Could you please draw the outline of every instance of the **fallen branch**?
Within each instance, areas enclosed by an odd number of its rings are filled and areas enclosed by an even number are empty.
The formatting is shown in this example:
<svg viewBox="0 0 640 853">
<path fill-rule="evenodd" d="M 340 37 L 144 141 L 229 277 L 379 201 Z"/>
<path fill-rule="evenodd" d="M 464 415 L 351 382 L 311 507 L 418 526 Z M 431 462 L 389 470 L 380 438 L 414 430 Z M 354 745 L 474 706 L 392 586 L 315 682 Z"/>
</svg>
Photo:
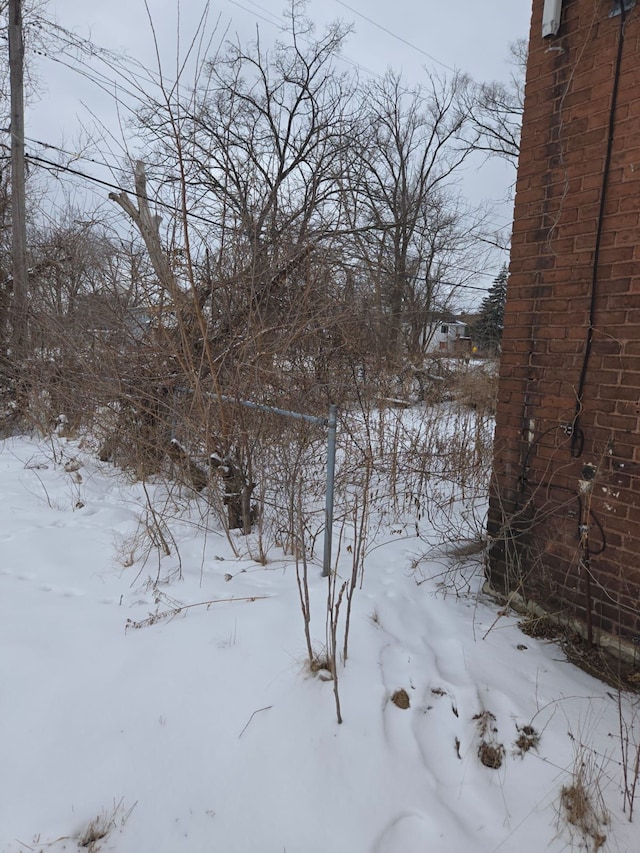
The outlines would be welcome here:
<svg viewBox="0 0 640 853">
<path fill-rule="evenodd" d="M 249 719 L 244 727 L 237 738 L 240 739 L 252 721 L 254 717 L 257 713 L 271 709 L 274 706 L 266 706 L 262 708 L 255 710 L 251 715 Z"/>
<path fill-rule="evenodd" d="M 242 597 L 234 597 L 205 601 L 179 606 L 163 612 L 151 614 L 145 619 L 138 621 L 127 619 L 125 625 L 125 633 L 130 628 L 137 629 L 149 626 L 167 618 L 176 616 L 183 612 L 196 607 L 205 607 L 208 609 L 211 605 L 219 603 L 228 603 L 245 601 L 248 602 L 270 598 L 272 596 L 263 595 L 258 596 Z"/>
</svg>

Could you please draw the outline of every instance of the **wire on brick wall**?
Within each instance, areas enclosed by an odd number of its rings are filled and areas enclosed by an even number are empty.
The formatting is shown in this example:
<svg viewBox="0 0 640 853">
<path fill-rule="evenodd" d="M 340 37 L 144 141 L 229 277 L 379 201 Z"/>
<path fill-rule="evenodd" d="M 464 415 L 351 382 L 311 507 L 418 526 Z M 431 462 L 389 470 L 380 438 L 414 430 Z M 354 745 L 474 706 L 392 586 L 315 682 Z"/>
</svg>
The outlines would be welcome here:
<svg viewBox="0 0 640 853">
<path fill-rule="evenodd" d="M 610 174 L 610 169 L 615 131 L 615 120 L 624 43 L 626 15 L 624 0 L 618 0 L 620 8 L 620 24 L 611 100 L 609 113 L 607 146 L 603 170 L 592 271 L 590 300 L 587 333 L 581 371 L 576 396 L 576 402 L 571 441 L 571 456 L 578 459 L 582 454 L 584 447 L 584 433 L 580 425 L 580 418 L 583 408 L 584 389 L 586 381 L 593 342 L 595 314 L 599 280 L 598 271 L 604 219 L 604 211 Z"/>
</svg>

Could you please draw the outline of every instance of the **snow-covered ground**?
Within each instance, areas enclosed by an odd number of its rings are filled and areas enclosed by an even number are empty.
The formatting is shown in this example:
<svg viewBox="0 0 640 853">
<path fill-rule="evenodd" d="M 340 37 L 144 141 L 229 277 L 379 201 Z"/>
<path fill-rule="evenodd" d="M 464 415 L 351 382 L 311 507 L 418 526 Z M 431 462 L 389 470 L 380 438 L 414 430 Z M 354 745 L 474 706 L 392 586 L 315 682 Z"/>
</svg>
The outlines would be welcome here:
<svg viewBox="0 0 640 853">
<path fill-rule="evenodd" d="M 348 664 L 338 672 L 344 724 L 337 725 L 332 684 L 308 673 L 295 569 L 290 561 L 274 557 L 264 566 L 234 555 L 225 534 L 184 524 L 173 527 L 184 578 L 159 586 L 147 582 L 175 567 L 176 554 L 137 563 L 133 541 L 146 503 L 143 489 L 71 442 L 14 438 L 0 444 L 0 853 L 88 849 L 126 853 L 444 853 L 535 853 L 596 848 L 605 834 L 604 850 L 636 853 L 640 848 L 640 808 L 633 824 L 624 815 L 618 710 L 615 691 L 567 663 L 557 646 L 530 638 L 479 593 L 478 563 L 456 568 L 477 578 L 453 591 L 451 558 L 426 553 L 424 541 L 381 528 L 368 554 L 363 588 L 355 591 Z M 608 821 L 584 836 L 566 820 L 560 796 L 579 781 Z M 325 635 L 326 582 L 314 564 L 310 582 L 313 636 L 320 643 Z M 405 690 L 410 707 L 398 707 L 391 696 Z M 166 619 L 148 617 L 200 602 Z M 341 559 L 349 572 L 351 556 L 344 548 Z M 607 809 L 594 796 L 600 789 Z"/>
</svg>

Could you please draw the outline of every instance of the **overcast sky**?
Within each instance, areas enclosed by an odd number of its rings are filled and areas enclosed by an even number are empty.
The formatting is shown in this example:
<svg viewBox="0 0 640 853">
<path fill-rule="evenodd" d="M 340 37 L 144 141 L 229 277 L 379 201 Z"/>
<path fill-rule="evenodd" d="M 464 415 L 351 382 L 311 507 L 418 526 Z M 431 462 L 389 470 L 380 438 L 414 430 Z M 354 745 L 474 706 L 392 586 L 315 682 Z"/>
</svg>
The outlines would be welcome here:
<svg viewBox="0 0 640 853">
<path fill-rule="evenodd" d="M 390 67 L 403 72 L 407 81 L 416 83 L 425 79 L 425 70 L 450 75 L 453 68 L 464 72 L 479 81 L 508 78 L 511 71 L 508 61 L 510 42 L 528 36 L 532 0 L 352 0 L 308 0 L 307 15 L 321 28 L 336 18 L 354 26 L 343 52 L 345 60 L 359 68 L 359 75 L 382 74 Z M 75 71 L 64 67 L 65 56 L 51 54 L 35 58 L 39 95 L 31 100 L 26 119 L 27 137 L 75 151 L 81 137 L 80 125 L 90 128 L 100 122 L 118 138 L 118 114 L 113 101 Z M 41 15 L 62 27 L 105 48 L 121 51 L 151 67 L 156 65 L 151 27 L 143 0 L 49 0 L 42 5 Z M 239 38 L 245 42 L 255 37 L 257 25 L 264 43 L 277 38 L 286 4 L 283 0 L 211 0 L 209 15 L 210 30 L 218 20 L 217 37 Z M 182 46 L 186 44 L 205 5 L 197 0 L 147 0 L 167 75 L 175 65 L 176 35 L 179 31 Z M 513 168 L 495 161 L 488 163 L 478 160 L 465 178 L 465 190 L 474 204 L 484 201 L 496 203 L 495 222 L 506 222 L 510 217 L 510 206 L 503 201 L 514 178 Z M 28 142 L 31 152 L 46 155 L 43 148 Z M 110 151 L 117 154 L 115 142 Z"/>
<path fill-rule="evenodd" d="M 424 65 L 437 69 L 443 65 L 463 70 L 480 79 L 498 78 L 505 75 L 504 61 L 511 41 L 528 35 L 531 6 L 530 0 L 360 0 L 308 0 L 307 15 L 319 25 L 338 18 L 354 25 L 355 31 L 350 39 L 345 52 L 348 57 L 379 73 L 388 67 L 403 68 L 409 77 L 419 77 Z M 47 0 L 45 14 L 63 26 L 93 40 L 103 46 L 126 50 L 132 54 L 151 57 L 151 34 L 143 0 L 104 0 L 100 2 L 81 0 Z M 252 35 L 258 23 L 265 37 L 274 36 L 287 3 L 282 0 L 212 0 L 210 7 L 212 20 L 220 16 L 222 29 L 245 38 Z M 165 47 L 174 45 L 179 8 L 183 38 L 193 31 L 193 22 L 201 14 L 204 4 L 195 0 L 148 0 L 148 8 Z"/>
</svg>

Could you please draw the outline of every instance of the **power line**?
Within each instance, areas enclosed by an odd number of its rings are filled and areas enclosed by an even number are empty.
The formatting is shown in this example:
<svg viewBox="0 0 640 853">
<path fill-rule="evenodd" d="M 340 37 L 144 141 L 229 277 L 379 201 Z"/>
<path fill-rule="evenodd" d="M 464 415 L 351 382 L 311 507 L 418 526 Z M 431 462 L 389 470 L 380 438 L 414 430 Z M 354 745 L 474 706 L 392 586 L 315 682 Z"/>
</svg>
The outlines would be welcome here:
<svg viewBox="0 0 640 853">
<path fill-rule="evenodd" d="M 58 152 L 74 159 L 92 163 L 112 171 L 120 172 L 127 176 L 130 175 L 130 170 L 124 167 L 110 164 L 105 161 L 101 161 L 76 152 L 71 152 L 53 144 L 29 137 L 24 137 L 27 141 Z M 491 277 L 493 274 L 483 272 L 470 268 L 458 266 L 458 269 L 475 275 Z M 511 220 L 504 219 L 505 225 L 500 227 L 494 222 L 486 223 L 497 228 L 505 227 L 511 223 Z M 482 239 L 480 235 L 474 234 L 478 239 Z M 110 187 L 119 188 L 115 185 L 109 184 Z M 92 177 L 87 175 L 87 179 L 94 180 Z M 63 168 L 61 164 L 59 168 Z"/>
<path fill-rule="evenodd" d="M 450 66 L 438 59 L 428 52 L 395 33 L 391 30 L 355 9 L 341 0 L 336 0 L 337 4 L 345 8 L 387 34 L 421 54 L 427 57 L 433 62 L 454 73 L 459 73 L 456 69 Z"/>
<path fill-rule="evenodd" d="M 250 0 L 246 0 L 250 5 L 255 7 L 271 17 L 268 18 L 258 12 L 250 9 L 235 0 L 227 0 L 228 3 L 269 24 L 275 27 L 282 33 L 291 32 L 289 28 L 271 19 L 276 17 L 261 5 Z M 365 66 L 341 52 L 335 55 L 335 60 L 343 62 L 355 68 L 364 72 L 371 77 L 383 80 L 383 75 Z M 311 44 L 311 41 L 307 38 L 301 37 L 306 44 Z"/>
<path fill-rule="evenodd" d="M 73 57 L 82 67 L 77 67 L 43 51 L 35 51 L 41 55 L 79 74 L 106 92 L 124 107 L 135 114 L 135 109 L 107 87 L 116 86 L 121 92 L 138 101 L 143 97 L 149 99 L 148 91 L 136 77 L 134 69 L 144 72 L 142 80 L 155 85 L 161 85 L 157 73 L 151 70 L 138 60 L 114 52 L 76 35 L 43 17 L 39 17 L 36 22 L 41 26 L 48 25 L 53 29 L 67 50 L 71 48 L 93 57 L 106 64 L 115 75 L 127 82 L 129 89 L 123 87 L 122 82 L 117 82 L 89 66 L 84 60 Z M 403 42 L 428 56 L 438 63 L 439 61 L 422 50 L 361 13 L 341 0 L 335 0 L 341 5 Z M 336 54 L 336 59 L 342 59 L 372 74 L 376 74 L 341 54 Z M 118 171 L 127 171 L 117 167 L 110 167 L 107 163 L 101 164 L 93 158 L 77 157 Z M 275 18 L 268 10 L 251 0 L 245 1 Z M 227 1 L 254 15 L 258 14 L 241 5 L 234 0 Z M 61 151 L 69 156 L 75 156 L 52 145 L 36 141 L 37 143 Z M 274 26 L 279 26 L 265 17 L 261 18 Z M 289 31 L 285 27 L 279 27 L 281 32 Z M 132 64 L 131 70 L 126 67 L 127 63 Z M 443 67 L 450 68 L 446 64 L 440 63 Z M 63 50 L 63 55 L 68 56 L 67 51 Z M 494 222 L 494 227 L 501 228 Z"/>
<path fill-rule="evenodd" d="M 226 0 L 232 5 L 252 15 L 277 28 L 282 32 L 284 32 L 288 29 L 275 19 L 275 16 L 267 10 L 255 3 L 251 2 L 251 0 L 246 0 L 253 6 L 255 6 L 270 16 L 269 18 L 259 12 L 253 11 L 242 5 L 236 0 Z"/>
<path fill-rule="evenodd" d="M 135 75 L 134 68 L 145 73 L 142 79 L 160 86 L 157 75 L 137 60 L 124 56 L 119 56 L 111 51 L 80 38 L 61 27 L 41 18 L 39 22 L 49 25 L 54 28 L 64 46 L 62 54 L 80 63 L 80 68 L 40 51 L 41 55 L 59 63 L 80 74 L 106 91 L 106 85 L 119 87 L 122 92 L 139 100 L 141 92 L 145 96 L 142 82 Z M 68 173 L 91 183 L 121 192 L 125 191 L 120 185 L 96 177 L 80 170 L 34 155 L 28 155 L 31 162 L 45 169 Z M 129 85 L 129 90 L 90 66 L 85 60 L 68 54 L 69 49 L 73 49 L 105 63 L 114 74 Z M 118 166 L 113 166 L 84 155 L 73 154 L 55 145 L 37 140 L 30 140 L 35 144 L 50 148 L 71 157 L 89 162 L 126 174 L 128 170 Z M 447 68 L 445 64 L 365 16 L 361 16 L 369 22 Z M 193 212 L 186 212 L 187 217 L 212 225 L 220 224 L 211 219 Z M 180 209 L 174 205 L 156 199 L 155 204 L 175 214 Z M 460 267 L 460 271 L 465 271 L 478 276 L 488 277 L 492 274 Z M 449 282 L 447 286 L 464 287 L 471 290 L 485 291 L 485 288 L 468 285 L 455 285 Z M 358 11 L 338 0 L 342 5 L 359 15 Z M 343 55 L 337 54 L 336 58 L 346 59 Z M 258 4 L 247 0 L 254 6 L 261 8 Z M 131 67 L 127 68 L 127 63 L 131 63 Z M 238 6 L 233 0 L 228 0 Z"/>
<path fill-rule="evenodd" d="M 30 142 L 61 153 L 76 160 L 88 162 L 105 168 L 112 172 L 120 172 L 124 175 L 130 175 L 130 170 L 122 166 L 118 166 L 83 155 L 76 152 L 71 152 L 55 144 L 29 137 L 24 138 Z M 124 191 L 119 185 L 101 180 L 79 170 L 74 170 L 61 164 L 56 164 L 43 158 L 39 158 L 51 168 L 55 168 L 61 171 L 66 171 L 109 188 Z M 478 226 L 473 226 L 469 232 L 480 242 L 484 242 L 497 248 L 503 248 L 495 240 L 491 240 L 482 233 L 475 233 Z M 456 265 L 457 269 L 475 276 L 493 278 L 495 274 L 484 272 L 473 268 Z M 487 222 L 499 230 L 507 227 L 512 221 L 504 219 L 505 225 L 500 227 L 494 222 Z M 176 208 L 169 204 L 156 200 L 157 204 L 175 212 Z M 209 219 L 203 218 L 204 221 L 210 224 L 215 224 Z M 30 160 L 37 161 L 36 155 L 31 155 Z M 197 214 L 186 214 L 194 218 L 199 218 Z M 3 132 L 9 132 L 5 128 Z"/>
<path fill-rule="evenodd" d="M 47 170 L 53 169 L 57 171 L 68 173 L 106 188 L 128 193 L 134 197 L 141 198 L 141 195 L 132 190 L 127 190 L 116 184 L 96 177 L 74 168 L 70 166 L 66 166 L 36 155 L 26 153 L 25 158 L 29 161 Z M 209 218 L 203 216 L 189 211 L 185 214 L 189 218 L 201 221 L 211 225 L 219 224 Z M 155 198 L 154 202 L 157 206 L 172 211 L 174 214 L 179 208 Z"/>
<path fill-rule="evenodd" d="M 119 185 L 95 177 L 72 167 L 56 163 L 47 159 L 26 153 L 25 156 L 27 160 L 48 170 L 53 169 L 74 175 L 106 188 L 117 190 L 121 192 L 128 192 L 135 197 L 141 197 L 136 192 L 122 189 Z M 479 286 L 445 281 L 442 281 L 438 284 L 458 289 L 486 292 L 487 288 Z M 191 219 L 199 220 L 210 225 L 218 223 L 208 218 L 192 212 L 187 212 L 186 216 Z M 178 209 L 174 206 L 156 199 L 154 203 L 158 206 L 169 210 L 175 213 Z M 482 276 L 489 276 L 489 273 L 457 267 L 459 270 Z"/>
<path fill-rule="evenodd" d="M 71 152 L 52 143 L 45 142 L 25 135 L 25 139 L 31 143 L 47 149 L 53 150 L 72 158 L 74 160 L 80 160 L 97 165 L 112 171 L 117 171 L 127 175 L 130 175 L 130 170 L 123 167 L 110 164 L 105 161 L 97 160 L 86 155 L 75 152 Z"/>
</svg>

